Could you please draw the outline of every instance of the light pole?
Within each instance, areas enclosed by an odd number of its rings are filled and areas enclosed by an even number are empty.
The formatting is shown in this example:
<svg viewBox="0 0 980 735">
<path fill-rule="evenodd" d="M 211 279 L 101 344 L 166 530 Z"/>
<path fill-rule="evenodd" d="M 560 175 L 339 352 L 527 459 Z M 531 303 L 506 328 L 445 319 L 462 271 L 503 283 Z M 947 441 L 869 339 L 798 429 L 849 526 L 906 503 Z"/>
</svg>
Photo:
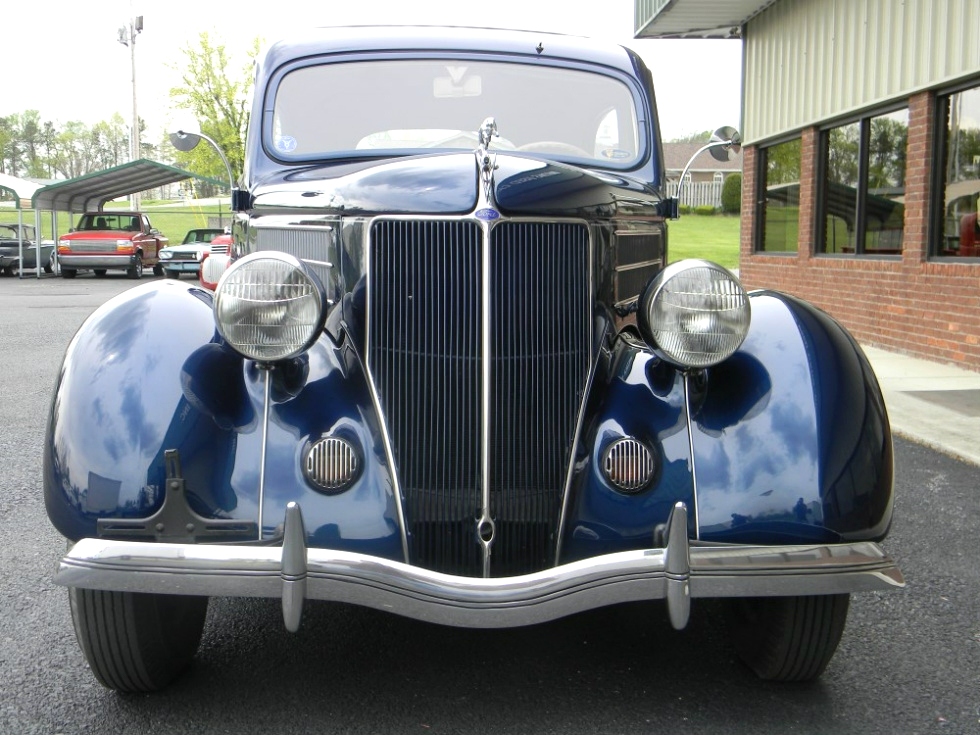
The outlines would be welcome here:
<svg viewBox="0 0 980 735">
<path fill-rule="evenodd" d="M 122 44 L 129 47 L 131 58 L 132 104 L 131 151 L 131 160 L 136 162 L 140 157 L 140 144 L 139 123 L 137 107 L 136 67 L 135 54 L 136 37 L 143 29 L 143 16 L 136 16 L 130 20 L 128 26 L 120 27 L 118 33 L 118 41 Z M 134 192 L 131 196 L 132 205 L 134 210 L 139 210 L 139 192 Z"/>
</svg>

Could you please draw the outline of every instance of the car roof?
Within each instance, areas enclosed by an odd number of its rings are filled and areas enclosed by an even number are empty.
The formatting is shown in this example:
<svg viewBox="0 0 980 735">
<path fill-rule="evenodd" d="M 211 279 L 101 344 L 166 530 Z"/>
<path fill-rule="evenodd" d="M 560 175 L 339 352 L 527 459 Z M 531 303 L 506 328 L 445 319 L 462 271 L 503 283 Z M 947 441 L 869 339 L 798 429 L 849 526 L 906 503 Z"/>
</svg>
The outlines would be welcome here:
<svg viewBox="0 0 980 735">
<path fill-rule="evenodd" d="M 269 46 L 265 55 L 265 66 L 271 70 L 288 61 L 308 56 L 345 53 L 394 51 L 479 52 L 512 54 L 545 59 L 549 58 L 582 61 L 609 66 L 631 74 L 636 72 L 634 53 L 617 44 L 584 37 L 545 32 L 450 26 L 344 26 L 315 28 L 294 32 Z"/>
</svg>

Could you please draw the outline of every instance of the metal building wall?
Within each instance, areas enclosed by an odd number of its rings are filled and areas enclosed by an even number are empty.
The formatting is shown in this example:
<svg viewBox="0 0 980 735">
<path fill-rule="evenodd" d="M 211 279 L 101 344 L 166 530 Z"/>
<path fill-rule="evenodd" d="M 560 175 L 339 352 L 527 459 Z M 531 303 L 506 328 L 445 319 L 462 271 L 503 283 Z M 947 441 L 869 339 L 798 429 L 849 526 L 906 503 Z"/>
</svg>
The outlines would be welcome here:
<svg viewBox="0 0 980 735">
<path fill-rule="evenodd" d="M 781 0 L 749 21 L 744 31 L 744 136 L 747 143 L 764 141 L 801 128 L 894 101 L 902 102 L 915 92 L 980 72 L 980 0 Z"/>
</svg>

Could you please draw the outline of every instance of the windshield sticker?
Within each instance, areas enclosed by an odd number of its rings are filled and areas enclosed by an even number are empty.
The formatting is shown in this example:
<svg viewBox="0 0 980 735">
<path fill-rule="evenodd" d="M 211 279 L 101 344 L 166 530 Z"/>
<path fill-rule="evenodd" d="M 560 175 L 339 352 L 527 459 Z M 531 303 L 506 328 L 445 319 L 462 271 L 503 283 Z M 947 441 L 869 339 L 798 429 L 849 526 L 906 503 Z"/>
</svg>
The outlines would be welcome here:
<svg viewBox="0 0 980 735">
<path fill-rule="evenodd" d="M 604 149 L 601 153 L 602 156 L 606 158 L 620 160 L 629 158 L 633 155 L 628 151 L 621 149 L 609 148 L 611 149 Z"/>
<path fill-rule="evenodd" d="M 291 136 L 277 136 L 275 140 L 275 146 L 277 150 L 284 153 L 288 153 L 294 151 L 298 145 L 296 139 Z"/>
</svg>

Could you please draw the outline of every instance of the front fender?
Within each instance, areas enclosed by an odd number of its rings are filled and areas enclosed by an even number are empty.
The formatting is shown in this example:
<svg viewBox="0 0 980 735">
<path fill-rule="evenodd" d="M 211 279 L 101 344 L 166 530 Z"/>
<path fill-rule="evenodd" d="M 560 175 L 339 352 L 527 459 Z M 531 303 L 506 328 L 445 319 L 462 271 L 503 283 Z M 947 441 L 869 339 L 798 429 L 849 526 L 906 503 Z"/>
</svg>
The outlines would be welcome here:
<svg viewBox="0 0 980 735">
<path fill-rule="evenodd" d="M 70 343 L 56 384 L 48 420 L 43 471 L 46 508 L 55 527 L 70 540 L 95 535 L 96 519 L 104 516 L 143 517 L 161 504 L 164 478 L 161 452 L 169 434 L 182 433 L 195 438 L 198 453 L 220 451 L 215 442 L 203 436 L 197 423 L 198 414 L 184 397 L 180 376 L 182 367 L 194 351 L 214 341 L 215 333 L 208 295 L 173 282 L 156 282 L 125 291 L 96 310 L 82 325 Z"/>
<path fill-rule="evenodd" d="M 701 539 L 750 543 L 775 543 L 812 540 L 879 540 L 887 534 L 892 512 L 893 463 L 891 434 L 882 394 L 868 361 L 854 339 L 832 317 L 797 298 L 774 292 L 752 293 L 752 327 L 740 351 L 728 361 L 710 370 L 695 413 L 692 429 L 696 471 L 698 516 Z"/>
<path fill-rule="evenodd" d="M 392 479 L 367 384 L 357 362 L 325 337 L 295 363 L 276 365 L 271 371 L 261 370 L 229 349 L 215 332 L 210 291 L 175 281 L 162 281 L 135 288 L 106 303 L 84 323 L 70 344 L 53 396 L 45 445 L 44 483 L 47 512 L 55 527 L 70 540 L 96 536 L 98 519 L 146 519 L 162 507 L 166 480 L 165 450 L 177 449 L 189 507 L 202 517 L 263 523 L 263 538 L 275 535 L 289 501 L 303 506 L 308 544 L 404 559 Z M 327 496 L 313 489 L 303 477 L 304 447 L 325 435 L 342 434 L 358 445 L 364 466 L 353 487 L 338 495 Z M 259 492 L 265 466 L 265 488 L 261 514 Z M 267 377 L 270 399 L 267 422 L 265 407 Z"/>
</svg>

